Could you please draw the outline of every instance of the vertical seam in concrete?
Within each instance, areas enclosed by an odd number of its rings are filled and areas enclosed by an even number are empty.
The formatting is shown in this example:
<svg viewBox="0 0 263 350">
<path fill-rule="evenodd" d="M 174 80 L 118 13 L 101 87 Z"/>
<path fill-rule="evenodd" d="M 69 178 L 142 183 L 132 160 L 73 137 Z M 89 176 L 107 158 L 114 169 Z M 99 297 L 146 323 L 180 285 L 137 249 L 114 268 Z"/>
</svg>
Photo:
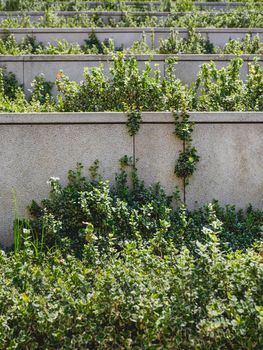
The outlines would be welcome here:
<svg viewBox="0 0 263 350">
<path fill-rule="evenodd" d="M 132 140 L 133 144 L 133 151 L 132 149 L 133 155 L 133 167 L 136 168 L 136 149 L 135 144 L 136 138 L 135 140 L 135 135 L 133 135 L 133 142 Z"/>
<path fill-rule="evenodd" d="M 22 72 L 23 76 L 23 89 L 25 89 L 24 74 L 25 76 L 25 66 L 24 62 L 25 58 L 23 56 L 22 66 L 23 64 L 22 69 L 23 74 Z"/>
<path fill-rule="evenodd" d="M 186 204 L 186 180 L 184 176 L 183 181 L 183 200 L 185 206 Z M 186 144 L 185 146 L 185 141 L 183 141 L 183 152 L 185 152 L 185 148 Z"/>
<path fill-rule="evenodd" d="M 250 60 L 248 56 L 247 58 L 246 63 L 246 76 L 245 78 L 246 80 L 249 73 L 249 64 Z"/>
</svg>

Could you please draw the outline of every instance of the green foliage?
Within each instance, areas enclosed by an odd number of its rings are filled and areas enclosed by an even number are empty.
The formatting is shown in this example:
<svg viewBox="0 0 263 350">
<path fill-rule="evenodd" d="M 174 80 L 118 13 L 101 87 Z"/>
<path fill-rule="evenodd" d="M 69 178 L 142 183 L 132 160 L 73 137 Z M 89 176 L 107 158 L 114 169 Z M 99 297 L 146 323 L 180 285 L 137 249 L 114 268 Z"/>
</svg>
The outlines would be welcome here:
<svg viewBox="0 0 263 350">
<path fill-rule="evenodd" d="M 1 11 L 20 11 L 18 10 L 27 11 L 42 11 L 47 9 L 57 11 L 123 11 L 147 11 L 155 10 L 171 12 L 175 12 L 198 11 L 202 10 L 202 6 L 195 4 L 195 0 L 165 0 L 161 3 L 154 1 L 144 0 L 129 2 L 121 0 L 107 0 L 95 2 L 87 1 L 84 2 L 80 0 L 61 1 L 57 2 L 50 0 L 41 1 L 33 0 L 2 0 L 0 4 Z M 254 1 L 258 5 L 261 1 L 247 0 L 246 3 L 248 9 L 256 8 Z M 239 0 L 236 2 L 244 2 L 243 0 Z M 229 3 L 235 0 L 228 0 Z M 215 1 L 223 1 L 221 0 L 212 0 Z"/>
<path fill-rule="evenodd" d="M 89 180 L 82 175 L 82 167 L 79 163 L 75 171 L 69 171 L 69 183 L 63 188 L 58 179 L 50 179 L 51 194 L 40 206 L 35 203 L 31 210 L 35 217 L 30 222 L 20 220 L 19 227 L 24 227 L 16 253 L 0 251 L 0 306 L 1 312 L 0 335 L 0 349 L 181 349 L 261 349 L 263 342 L 262 333 L 263 275 L 262 252 L 262 234 L 263 212 L 249 207 L 246 213 L 231 206 L 221 208 L 218 203 L 211 204 L 190 213 L 183 205 L 175 210 L 170 197 L 157 185 L 146 188 L 138 178 L 136 172 L 132 174 L 133 186 L 127 186 L 127 172 L 118 173 L 116 183 L 113 187 L 101 180 Z M 131 164 L 127 156 L 122 159 L 122 169 Z M 92 174 L 97 175 L 99 162 L 95 162 Z"/>
<path fill-rule="evenodd" d="M 217 69 L 215 63 L 212 62 L 207 65 L 202 65 L 197 79 L 195 88 L 197 95 L 197 101 L 196 101 L 198 110 L 210 111 L 225 110 L 229 111 L 252 110 L 260 110 L 262 107 L 262 77 L 263 70 L 256 61 L 251 66 L 251 71 L 245 84 L 240 77 L 240 72 L 243 62 L 241 58 L 234 58 L 226 68 Z M 256 89 L 252 88 L 254 85 L 256 81 Z M 253 89 L 254 93 L 250 95 Z"/>
<path fill-rule="evenodd" d="M 96 11 L 93 12 L 89 15 L 78 11 L 70 16 L 57 15 L 55 11 L 49 8 L 39 20 L 30 19 L 26 14 L 18 17 L 9 17 L 0 21 L 0 28 L 43 28 L 47 27 L 54 28 L 58 27 L 69 28 L 74 28 L 117 27 L 168 27 L 177 28 L 181 27 L 186 28 L 210 27 L 221 28 L 261 28 L 263 25 L 263 16 L 259 7 L 254 8 L 248 7 L 244 7 L 236 10 L 230 10 L 226 12 L 208 12 L 204 11 L 180 13 L 173 12 L 163 18 L 159 18 L 155 17 L 154 13 L 141 12 L 139 16 L 137 12 L 128 12 L 124 10 L 120 20 L 109 19 L 105 24 Z"/>
<path fill-rule="evenodd" d="M 128 131 L 130 135 L 130 136 L 134 136 L 139 130 L 140 128 L 140 124 L 142 120 L 141 112 L 137 110 L 134 110 L 127 112 L 128 119 L 127 123 Z"/>
<path fill-rule="evenodd" d="M 45 46 L 42 42 L 37 42 L 35 37 L 31 36 L 25 36 L 19 44 L 16 40 L 14 34 L 6 34 L 0 41 L 0 54 L 5 55 L 26 55 L 30 54 L 37 55 L 92 54 L 113 54 L 121 50 L 126 54 L 133 54 L 131 55 L 144 54 L 207 54 L 220 53 L 237 55 L 246 54 L 260 54 L 262 51 L 262 45 L 258 34 L 254 38 L 248 33 L 243 40 L 230 40 L 223 48 L 215 47 L 202 35 L 193 28 L 189 28 L 187 38 L 180 38 L 178 32 L 171 31 L 167 39 L 160 40 L 160 47 L 155 49 L 147 44 L 146 36 L 143 32 L 141 40 L 133 42 L 132 46 L 127 48 L 119 47 L 115 47 L 113 39 L 106 39 L 101 43 L 93 30 L 83 46 L 76 43 L 71 43 L 65 40 L 59 40 L 55 43 L 49 43 Z M 151 39 L 154 40 L 154 32 Z"/>
<path fill-rule="evenodd" d="M 192 176 L 195 170 L 196 170 L 196 166 L 199 161 L 199 157 L 197 154 L 197 150 L 193 147 L 189 148 L 187 148 L 183 151 L 181 151 L 175 167 L 175 174 L 179 177 L 186 179 L 187 183 L 190 176 Z"/>
<path fill-rule="evenodd" d="M 206 54 L 213 53 L 213 45 L 203 36 L 199 33 L 196 33 L 195 28 L 189 28 L 188 35 L 186 39 L 178 37 L 178 33 L 173 31 L 171 33 L 167 39 L 160 41 L 160 45 L 159 52 L 161 54 L 178 54 L 182 53 L 187 54 Z"/>
<path fill-rule="evenodd" d="M 1 320 L 0 329 L 0 349 L 153 349 L 157 348 L 170 349 L 238 349 L 242 350 L 262 348 L 262 291 L 263 266 L 257 253 L 252 248 L 245 253 L 239 251 L 226 254 L 218 250 L 217 229 L 204 228 L 207 237 L 205 244 L 195 241 L 195 254 L 186 248 L 179 251 L 173 244 L 166 242 L 167 253 L 162 257 L 155 253 L 156 244 L 154 240 L 146 245 L 138 245 L 134 242 L 126 242 L 121 255 L 111 246 L 112 238 L 108 238 L 109 252 L 100 254 L 96 249 L 96 236 L 85 244 L 82 261 L 70 254 L 65 256 L 56 250 L 36 258 L 29 241 L 25 251 L 18 255 L 0 253 L 1 268 L 0 287 Z"/>
<path fill-rule="evenodd" d="M 46 82 L 43 74 L 41 74 L 35 78 L 31 85 L 32 87 L 32 97 L 31 95 L 32 101 L 36 101 L 41 103 L 39 104 L 44 104 L 50 101 L 51 99 L 51 91 L 54 84 L 49 82 Z"/>
<path fill-rule="evenodd" d="M 249 246 L 255 241 L 262 238 L 263 213 L 259 211 L 254 211 L 249 207 L 247 213 L 237 212 L 234 207 L 220 208 L 216 202 L 211 210 L 208 206 L 193 212 L 188 212 L 182 207 L 175 211 L 172 196 L 167 196 L 159 184 L 154 185 L 147 188 L 138 178 L 136 169 L 133 164 L 133 160 L 126 156 L 121 161 L 121 170 L 116 176 L 116 183 L 110 187 L 108 182 L 103 180 L 99 175 L 97 162 L 93 165 L 91 181 L 82 175 L 83 167 L 80 163 L 75 171 L 70 171 L 68 177 L 68 184 L 63 188 L 57 178 L 52 178 L 50 182 L 51 190 L 49 198 L 42 201 L 40 205 L 33 201 L 30 210 L 32 217 L 30 224 L 34 238 L 41 240 L 43 226 L 45 230 L 45 244 L 50 247 L 55 246 L 63 246 L 65 238 L 70 241 L 71 246 L 80 252 L 85 242 L 86 233 L 86 226 L 91 224 L 98 241 L 98 249 L 106 249 L 108 236 L 113 234 L 114 244 L 118 249 L 122 249 L 124 242 L 132 240 L 148 241 L 155 235 L 162 233 L 163 238 L 171 240 L 176 244 L 178 248 L 184 245 L 191 249 L 193 242 L 197 239 L 201 241 L 205 240 L 205 236 L 202 232 L 202 227 L 208 225 L 211 217 L 218 216 L 223 223 L 219 235 L 223 249 L 226 249 L 226 244 L 235 249 L 243 249 Z M 181 170 L 183 176 L 187 176 L 196 163 L 186 160 L 183 166 Z M 189 151 L 189 156 L 196 157 L 195 153 Z"/>
<path fill-rule="evenodd" d="M 188 186 L 189 179 L 193 174 L 196 169 L 198 163 L 200 158 L 197 153 L 197 150 L 192 145 L 192 136 L 193 128 L 194 124 L 189 121 L 189 115 L 185 112 L 179 114 L 174 112 L 175 122 L 175 134 L 183 143 L 183 151 L 180 152 L 179 157 L 176 163 L 175 168 L 175 174 L 179 177 L 184 179 L 184 184 Z"/>
<path fill-rule="evenodd" d="M 123 53 L 119 53 L 113 57 L 113 63 L 109 73 L 104 71 L 104 67 L 88 68 L 84 71 L 84 80 L 79 83 L 72 81 L 61 71 L 57 74 L 55 87 L 59 93 L 57 97 L 50 97 L 50 91 L 53 84 L 44 81 L 44 77 L 38 78 L 33 82 L 33 98 L 27 100 L 22 90 L 18 85 L 13 74 L 8 74 L 2 70 L 2 87 L 0 91 L 0 111 L 19 112 L 47 112 L 51 111 L 68 112 L 121 111 L 205 111 L 263 111 L 262 92 L 263 70 L 256 60 L 250 64 L 249 74 L 246 81 L 241 80 L 240 73 L 243 62 L 240 58 L 234 58 L 227 67 L 219 69 L 212 63 L 202 65 L 195 83 L 190 85 L 183 84 L 176 76 L 176 61 L 172 57 L 166 61 L 166 71 L 165 78 L 162 78 L 158 66 L 151 67 L 150 61 L 146 63 L 144 70 L 140 68 L 138 63 L 134 57 L 126 58 Z"/>
<path fill-rule="evenodd" d="M 262 54 L 263 52 L 263 46 L 261 42 L 260 43 L 260 38 L 258 34 L 253 38 L 251 34 L 246 34 L 245 38 L 241 41 L 239 40 L 231 40 L 224 46 L 223 51 L 226 54 L 231 54 L 240 55 L 244 53 L 249 54 Z"/>
</svg>

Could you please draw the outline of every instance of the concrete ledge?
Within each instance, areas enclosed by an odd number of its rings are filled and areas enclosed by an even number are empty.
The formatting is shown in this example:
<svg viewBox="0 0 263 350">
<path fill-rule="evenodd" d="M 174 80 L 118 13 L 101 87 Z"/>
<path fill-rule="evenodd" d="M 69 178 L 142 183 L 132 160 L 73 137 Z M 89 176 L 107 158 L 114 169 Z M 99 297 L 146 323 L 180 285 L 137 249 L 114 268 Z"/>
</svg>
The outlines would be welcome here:
<svg viewBox="0 0 263 350">
<path fill-rule="evenodd" d="M 17 125 L 24 124 L 36 125 L 41 124 L 122 124 L 126 124 L 127 120 L 127 114 L 122 112 L 59 112 L 55 113 L 0 113 L 0 125 L 9 125 L 13 124 Z M 263 123 L 263 112 L 189 112 L 190 120 L 197 124 L 207 123 Z M 174 124 L 174 118 L 172 112 L 142 112 L 142 124 Z"/>
</svg>

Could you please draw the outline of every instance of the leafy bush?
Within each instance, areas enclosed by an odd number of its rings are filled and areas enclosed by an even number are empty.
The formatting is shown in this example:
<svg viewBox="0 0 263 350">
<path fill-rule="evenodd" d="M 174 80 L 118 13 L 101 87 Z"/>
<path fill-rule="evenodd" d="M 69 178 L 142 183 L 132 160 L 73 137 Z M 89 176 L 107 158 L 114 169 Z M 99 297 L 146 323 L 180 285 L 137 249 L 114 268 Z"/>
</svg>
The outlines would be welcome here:
<svg viewBox="0 0 263 350">
<path fill-rule="evenodd" d="M 39 205 L 33 201 L 29 211 L 32 215 L 31 226 L 40 239 L 44 226 L 46 243 L 50 246 L 57 245 L 65 238 L 69 239 L 78 247 L 83 245 L 88 233 L 93 232 L 104 248 L 109 235 L 114 236 L 114 244 L 119 248 L 123 246 L 124 242 L 131 240 L 151 240 L 155 235 L 159 235 L 176 243 L 177 247 L 186 246 L 190 249 L 194 240 L 205 241 L 206 237 L 201 230 L 218 216 L 222 222 L 218 235 L 225 250 L 227 243 L 231 249 L 244 249 L 249 246 L 255 241 L 262 238 L 263 213 L 249 207 L 247 212 L 240 211 L 236 212 L 234 207 L 229 206 L 223 209 L 215 202 L 212 208 L 208 207 L 189 213 L 183 206 L 179 205 L 178 198 L 175 194 L 171 196 L 167 196 L 162 188 L 157 184 L 148 188 L 138 178 L 136 170 L 131 171 L 131 180 L 125 166 L 131 165 L 128 159 L 124 159 L 120 172 L 116 177 L 115 185 L 111 187 L 97 175 L 90 180 L 82 175 L 82 167 L 80 163 L 75 171 L 69 171 L 68 184 L 64 189 L 58 179 L 54 178 L 50 180 L 51 189 L 50 196 Z M 174 199 L 179 206 L 178 210 L 174 210 Z M 132 187 L 128 186 L 131 181 Z"/>
<path fill-rule="evenodd" d="M 193 28 L 190 28 L 187 38 L 185 39 L 178 38 L 178 33 L 172 32 L 166 40 L 161 40 L 160 43 L 159 54 L 178 54 L 183 53 L 196 54 L 213 53 L 213 45 L 209 43 L 209 41 L 200 34 L 196 32 Z"/>
<path fill-rule="evenodd" d="M 134 57 L 126 58 L 123 53 L 113 56 L 113 63 L 109 73 L 104 71 L 104 67 L 88 68 L 84 70 L 84 80 L 79 83 L 72 81 L 61 71 L 57 74 L 55 85 L 59 93 L 58 97 L 50 97 L 50 91 L 53 84 L 45 82 L 43 78 L 37 77 L 32 85 L 35 92 L 32 99 L 27 100 L 21 88 L 17 85 L 13 75 L 0 75 L 0 84 L 4 85 L 0 93 L 0 111 L 20 112 L 33 111 L 37 112 L 46 111 L 76 112 L 109 111 L 206 111 L 263 111 L 262 85 L 263 69 L 256 61 L 250 64 L 249 74 L 246 81 L 241 80 L 240 73 L 243 62 L 241 58 L 234 58 L 226 68 L 217 69 L 214 62 L 202 65 L 195 83 L 188 85 L 176 78 L 175 59 L 167 59 L 165 79 L 161 77 L 161 73 L 158 67 L 151 68 L 149 61 L 144 70 L 140 69 L 138 63 Z M 6 92 L 12 90 L 12 94 Z"/>
</svg>

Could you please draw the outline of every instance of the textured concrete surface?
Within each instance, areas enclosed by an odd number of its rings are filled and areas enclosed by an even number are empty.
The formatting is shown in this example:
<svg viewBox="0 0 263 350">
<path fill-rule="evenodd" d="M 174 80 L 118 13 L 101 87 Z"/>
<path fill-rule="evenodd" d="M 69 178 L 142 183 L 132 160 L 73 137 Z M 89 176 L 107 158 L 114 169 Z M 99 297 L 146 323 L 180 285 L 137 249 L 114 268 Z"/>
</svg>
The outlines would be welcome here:
<svg viewBox="0 0 263 350">
<path fill-rule="evenodd" d="M 155 124 L 143 124 L 135 138 L 135 158 L 138 159 L 137 166 L 139 176 L 144 179 L 145 183 L 148 185 L 158 182 L 171 194 L 175 191 L 177 185 L 181 191 L 183 195 L 183 190 L 182 181 L 177 178 L 174 173 L 175 162 L 179 155 L 179 151 L 183 149 L 183 144 L 178 140 L 174 134 L 174 123 L 160 124 L 162 118 L 159 118 L 159 123 Z"/>
<path fill-rule="evenodd" d="M 51 176 L 60 177 L 64 183 L 69 169 L 74 169 L 77 162 L 83 162 L 86 174 L 89 166 L 98 158 L 101 163 L 101 172 L 104 177 L 112 180 L 118 169 L 118 160 L 125 155 L 132 156 L 133 148 L 132 138 L 127 135 L 126 125 L 112 125 L 107 124 L 95 125 L 14 125 L 0 125 L 0 158 L 1 162 L 0 185 L 0 241 L 4 244 L 10 244 L 12 236 L 12 224 L 15 210 L 12 199 L 13 192 L 16 193 L 18 213 L 22 216 L 26 207 L 33 199 L 42 200 L 48 193 L 47 181 Z"/>
<path fill-rule="evenodd" d="M 260 124 L 246 123 L 235 123 L 229 124 L 223 122 L 222 124 L 196 124 L 193 136 L 193 142 L 200 156 L 200 161 L 198 165 L 198 169 L 191 179 L 188 187 L 186 187 L 186 203 L 190 208 L 194 208 L 216 199 L 222 204 L 233 204 L 240 208 L 244 208 L 250 203 L 259 208 L 263 209 L 263 170 L 262 166 L 263 160 L 263 155 L 262 151 L 263 145 L 262 137 L 263 129 L 263 117 Z"/>
<path fill-rule="evenodd" d="M 23 75 L 24 79 L 23 83 L 26 90 L 30 88 L 32 80 L 41 72 L 44 74 L 46 80 L 49 81 L 54 82 L 56 78 L 57 73 L 61 70 L 72 80 L 79 82 L 83 79 L 83 74 L 86 67 L 92 68 L 93 67 L 98 67 L 103 65 L 107 75 L 109 72 L 109 70 L 112 65 L 112 57 L 105 55 L 96 56 L 92 55 L 89 58 L 89 55 L 68 55 L 63 57 L 55 55 L 56 56 L 44 56 L 40 57 L 34 56 L 25 59 L 23 69 L 24 73 Z M 164 60 L 154 60 L 154 58 L 151 62 L 151 66 L 153 70 L 156 69 L 157 64 L 163 77 L 164 74 Z M 151 57 L 146 55 L 146 59 L 140 57 L 138 61 L 140 69 L 145 69 L 145 62 L 149 61 Z"/>
</svg>

